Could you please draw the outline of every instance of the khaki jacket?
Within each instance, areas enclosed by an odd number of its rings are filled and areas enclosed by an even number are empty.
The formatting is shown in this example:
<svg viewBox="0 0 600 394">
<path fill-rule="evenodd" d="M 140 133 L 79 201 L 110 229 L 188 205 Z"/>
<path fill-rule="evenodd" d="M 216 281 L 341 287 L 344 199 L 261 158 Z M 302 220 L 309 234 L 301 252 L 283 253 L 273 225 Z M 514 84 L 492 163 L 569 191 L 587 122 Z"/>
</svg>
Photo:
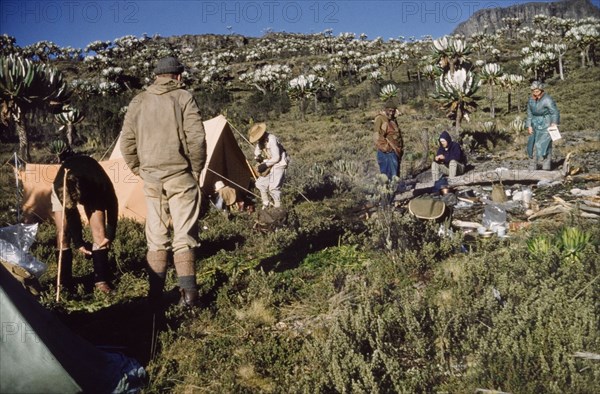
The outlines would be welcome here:
<svg viewBox="0 0 600 394">
<path fill-rule="evenodd" d="M 226 206 L 230 206 L 234 205 L 237 201 L 237 194 L 235 189 L 231 187 L 227 186 L 225 186 L 225 187 L 218 191 L 217 193 L 222 197 L 224 202 Z"/>
<path fill-rule="evenodd" d="M 376 147 L 379 151 L 387 153 L 395 151 L 398 156 L 402 156 L 403 148 L 403 139 L 397 122 L 394 118 L 391 122 L 384 113 L 376 116 L 374 123 L 374 132 L 373 136 Z"/>
<path fill-rule="evenodd" d="M 128 108 L 121 133 L 121 151 L 125 161 L 134 174 L 149 182 L 161 182 L 186 172 L 200 173 L 206 161 L 206 147 L 205 132 L 198 107 L 192 94 L 185 90 L 183 83 L 169 78 L 159 77 L 147 90 L 134 97 Z"/>
</svg>

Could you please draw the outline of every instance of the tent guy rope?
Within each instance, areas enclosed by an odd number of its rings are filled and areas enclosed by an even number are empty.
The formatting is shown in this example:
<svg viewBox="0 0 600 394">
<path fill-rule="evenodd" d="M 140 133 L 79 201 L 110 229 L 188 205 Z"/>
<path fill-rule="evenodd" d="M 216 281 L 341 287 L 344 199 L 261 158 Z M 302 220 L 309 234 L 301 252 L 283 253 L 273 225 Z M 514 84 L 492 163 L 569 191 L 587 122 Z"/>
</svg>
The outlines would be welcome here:
<svg viewBox="0 0 600 394">
<path fill-rule="evenodd" d="M 216 175 L 229 182 L 243 190 L 256 197 L 259 198 L 259 196 L 251 191 L 235 182 L 207 167 L 206 169 Z"/>
</svg>

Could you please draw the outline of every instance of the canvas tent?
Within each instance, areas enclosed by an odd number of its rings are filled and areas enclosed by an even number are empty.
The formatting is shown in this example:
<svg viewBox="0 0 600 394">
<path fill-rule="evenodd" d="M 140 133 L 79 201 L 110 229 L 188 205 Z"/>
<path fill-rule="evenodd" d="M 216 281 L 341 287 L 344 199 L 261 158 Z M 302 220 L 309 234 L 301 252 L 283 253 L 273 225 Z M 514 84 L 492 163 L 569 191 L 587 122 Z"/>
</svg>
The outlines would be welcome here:
<svg viewBox="0 0 600 394">
<path fill-rule="evenodd" d="M 63 394 L 84 392 L 105 393 L 115 392 L 116 387 L 139 387 L 146 373 L 136 361 L 118 354 L 103 352 L 76 335 L 50 312 L 38 303 L 0 263 L 0 317 L 1 327 L 0 350 L 0 393 L 59 393 Z M 131 377 L 136 376 L 137 380 Z"/>
<path fill-rule="evenodd" d="M 220 115 L 214 118 L 204 122 L 207 145 L 207 161 L 201 175 L 201 189 L 205 195 L 212 194 L 214 190 L 214 183 L 218 180 L 222 180 L 225 184 L 241 190 L 249 188 L 252 177 L 249 165 L 233 134 L 232 129 L 224 116 Z M 145 221 L 146 208 L 143 190 L 143 181 L 129 170 L 122 157 L 119 138 L 109 159 L 100 163 L 113 182 L 119 203 L 119 215 L 139 221 Z M 23 218 L 26 223 L 47 219 L 51 217 L 51 207 L 50 200 L 51 186 L 59 167 L 58 165 L 38 164 L 28 164 L 20 174 L 24 189 L 23 202 Z"/>
</svg>

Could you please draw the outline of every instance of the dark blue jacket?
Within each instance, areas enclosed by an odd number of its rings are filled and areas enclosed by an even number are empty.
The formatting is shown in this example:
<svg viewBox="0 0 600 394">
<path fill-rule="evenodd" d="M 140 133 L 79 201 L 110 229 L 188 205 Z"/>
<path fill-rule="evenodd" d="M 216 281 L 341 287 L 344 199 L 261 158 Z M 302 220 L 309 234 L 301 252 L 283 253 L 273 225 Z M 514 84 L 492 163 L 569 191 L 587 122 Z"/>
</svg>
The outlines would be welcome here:
<svg viewBox="0 0 600 394">
<path fill-rule="evenodd" d="M 436 155 L 445 155 L 444 164 L 449 165 L 450 160 L 455 160 L 463 164 L 467 164 L 467 159 L 459 143 L 452 141 L 452 137 L 450 135 L 447 131 L 443 131 L 440 135 L 439 139 L 445 139 L 448 143 L 448 147 L 444 148 L 440 142 Z"/>
</svg>

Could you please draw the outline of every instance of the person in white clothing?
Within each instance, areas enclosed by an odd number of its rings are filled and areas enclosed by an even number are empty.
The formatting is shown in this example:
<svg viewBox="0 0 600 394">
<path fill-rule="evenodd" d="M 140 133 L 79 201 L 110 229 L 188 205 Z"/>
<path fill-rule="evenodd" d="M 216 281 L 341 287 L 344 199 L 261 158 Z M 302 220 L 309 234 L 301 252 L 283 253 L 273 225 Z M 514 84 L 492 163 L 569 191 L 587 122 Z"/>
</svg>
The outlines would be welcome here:
<svg viewBox="0 0 600 394">
<path fill-rule="evenodd" d="M 256 171 L 259 174 L 255 183 L 257 188 L 260 192 L 263 209 L 271 205 L 277 208 L 281 207 L 281 191 L 285 178 L 285 173 L 289 162 L 289 158 L 286 151 L 275 135 L 266 131 L 267 128 L 265 123 L 257 123 L 252 126 L 249 132 L 249 140 L 251 144 L 256 144 L 254 154 L 257 162 Z"/>
</svg>

